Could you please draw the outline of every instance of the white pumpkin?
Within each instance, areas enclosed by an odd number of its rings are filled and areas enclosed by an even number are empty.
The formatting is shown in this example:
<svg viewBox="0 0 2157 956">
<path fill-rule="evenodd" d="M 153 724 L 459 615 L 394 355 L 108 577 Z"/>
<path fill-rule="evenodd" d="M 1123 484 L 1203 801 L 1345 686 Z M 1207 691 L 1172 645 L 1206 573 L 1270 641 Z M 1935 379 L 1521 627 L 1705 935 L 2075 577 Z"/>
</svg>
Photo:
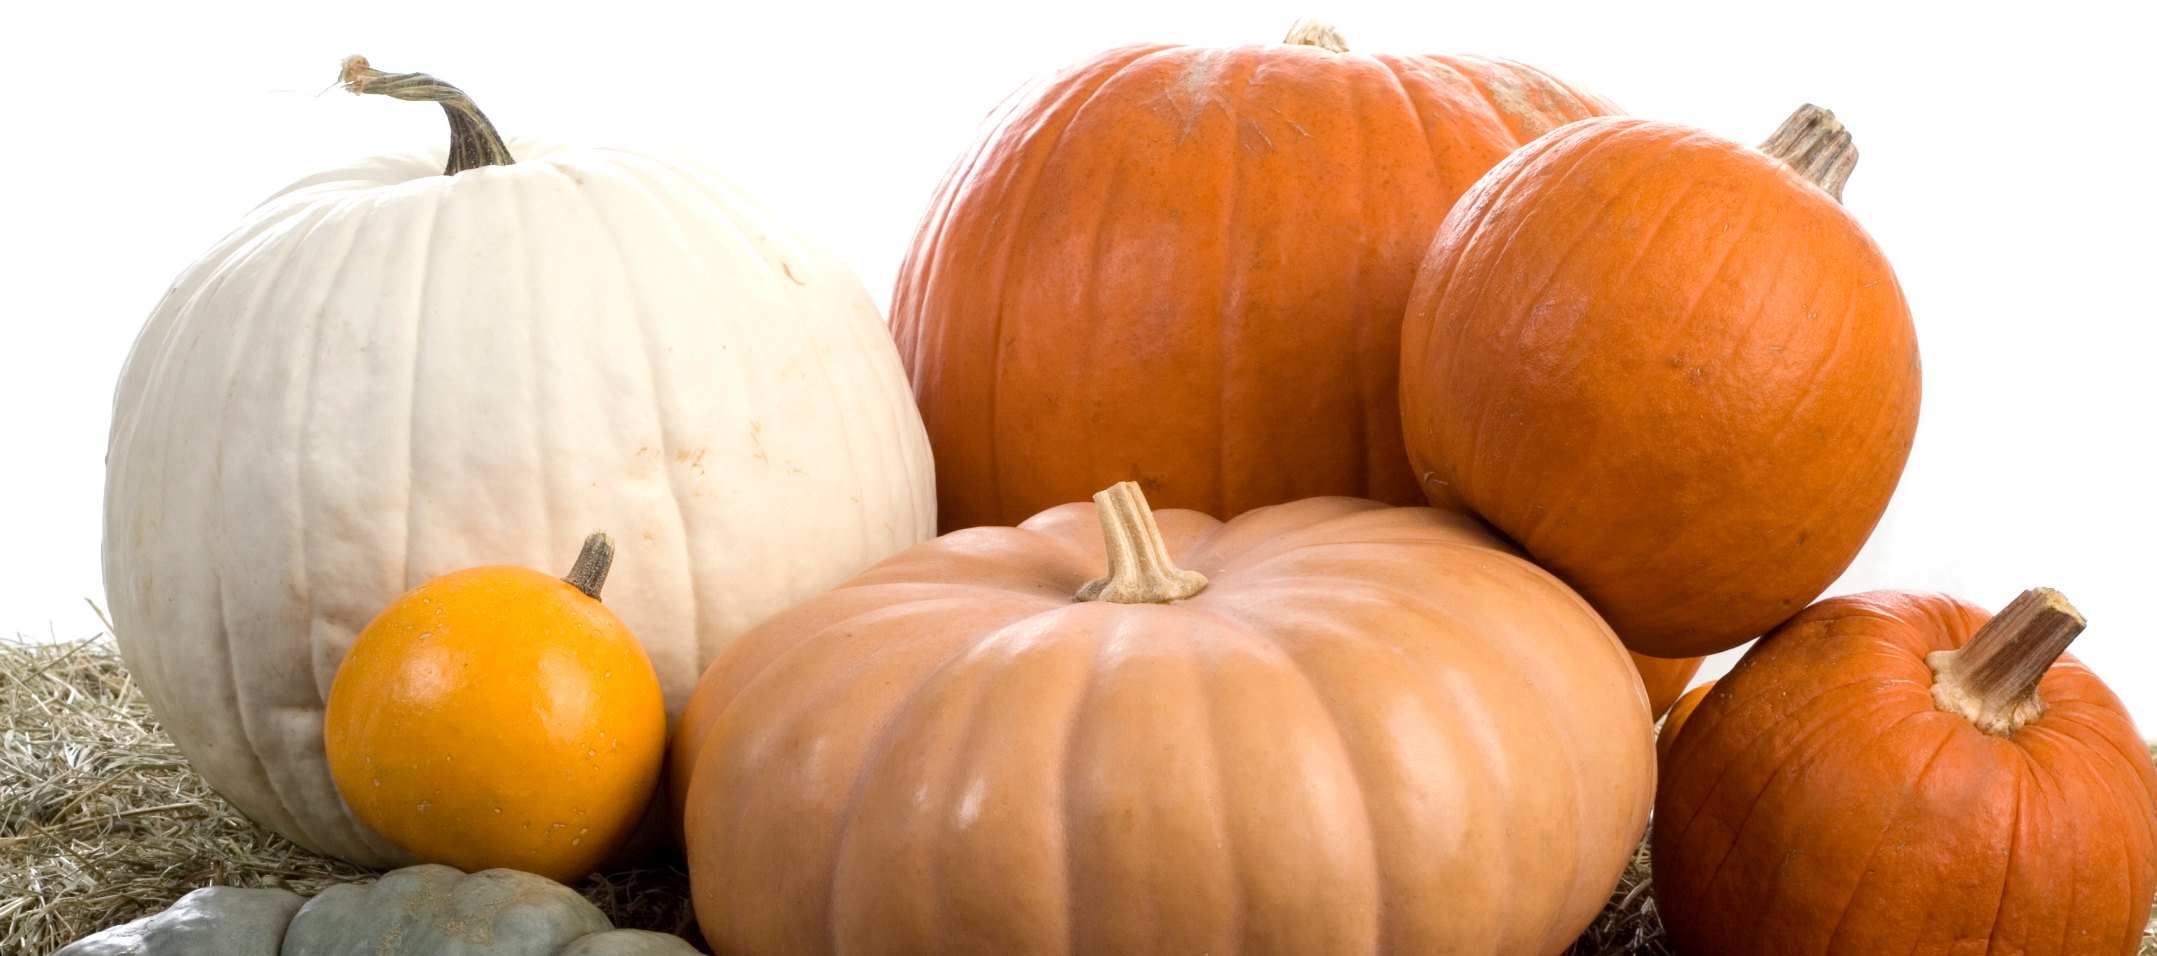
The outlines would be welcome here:
<svg viewBox="0 0 2157 956">
<path fill-rule="evenodd" d="M 321 714 L 335 671 L 358 631 L 403 591 L 447 570 L 502 562 L 555 570 L 595 528 L 620 544 L 605 600 L 645 643 L 674 715 L 706 663 L 748 626 L 934 533 L 934 488 L 928 444 L 892 341 L 872 300 L 841 261 L 784 228 L 719 175 L 684 153 L 511 143 L 516 162 L 443 175 L 444 153 L 381 158 L 304 180 L 272 198 L 176 282 L 143 329 L 120 379 L 108 458 L 104 567 L 114 629 L 129 668 L 186 757 L 238 809 L 306 847 L 370 866 L 399 864 L 409 857 L 350 817 L 324 764 Z"/>
</svg>

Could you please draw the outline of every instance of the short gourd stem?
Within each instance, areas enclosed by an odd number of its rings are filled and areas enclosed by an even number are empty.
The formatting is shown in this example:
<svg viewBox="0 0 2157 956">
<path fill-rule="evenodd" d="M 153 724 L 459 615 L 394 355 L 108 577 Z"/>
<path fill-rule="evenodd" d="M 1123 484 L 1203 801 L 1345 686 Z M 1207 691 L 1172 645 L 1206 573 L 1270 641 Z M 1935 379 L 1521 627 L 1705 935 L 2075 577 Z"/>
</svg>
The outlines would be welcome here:
<svg viewBox="0 0 2157 956">
<path fill-rule="evenodd" d="M 1283 42 L 1292 45 L 1314 46 L 1335 53 L 1347 53 L 1348 49 L 1345 39 L 1335 28 L 1311 18 L 1305 18 L 1294 23 Z"/>
<path fill-rule="evenodd" d="M 1858 153 L 1851 135 L 1830 110 L 1806 103 L 1800 107 L 1759 147 L 1761 151 L 1781 161 L 1840 202 L 1844 186 L 1858 161 Z"/>
<path fill-rule="evenodd" d="M 505 143 L 492 124 L 464 92 L 427 74 L 421 73 L 386 73 L 372 68 L 364 57 L 353 55 L 343 61 L 340 82 L 346 90 L 355 94 L 376 94 L 409 101 L 431 101 L 439 103 L 447 114 L 451 131 L 451 145 L 445 175 L 453 175 L 471 169 L 493 165 L 510 165 L 515 162 Z"/>
<path fill-rule="evenodd" d="M 2042 677 L 2086 625 L 2086 621 L 2061 593 L 2047 587 L 2024 591 L 1984 625 L 1959 649 L 1933 652 L 1926 657 L 1934 676 L 1932 693 L 1937 709 L 1964 715 L 1985 732 L 2006 737 L 2042 714 L 2045 706 L 2037 691 Z"/>
<path fill-rule="evenodd" d="M 582 546 L 569 572 L 564 576 L 563 580 L 594 600 L 600 600 L 602 587 L 610 570 L 614 555 L 614 546 L 609 536 L 603 532 L 594 532 L 584 539 Z"/>
<path fill-rule="evenodd" d="M 1123 481 L 1095 495 L 1108 558 L 1108 576 L 1086 583 L 1077 593 L 1078 600 L 1123 603 L 1166 603 L 1191 597 L 1207 587 L 1207 579 L 1197 572 L 1178 568 L 1171 559 L 1155 518 L 1136 482 Z"/>
</svg>

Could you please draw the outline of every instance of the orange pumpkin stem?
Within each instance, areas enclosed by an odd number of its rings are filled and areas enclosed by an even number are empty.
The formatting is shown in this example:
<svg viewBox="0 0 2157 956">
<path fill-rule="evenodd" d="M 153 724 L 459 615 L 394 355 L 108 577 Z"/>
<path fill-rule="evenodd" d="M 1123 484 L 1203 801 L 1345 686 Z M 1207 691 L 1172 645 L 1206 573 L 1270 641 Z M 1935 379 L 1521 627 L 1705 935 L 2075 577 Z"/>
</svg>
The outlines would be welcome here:
<svg viewBox="0 0 2157 956">
<path fill-rule="evenodd" d="M 431 101 L 439 103 L 447 114 L 451 130 L 451 147 L 445 175 L 454 175 L 469 169 L 492 165 L 511 165 L 515 162 L 502 138 L 491 123 L 464 92 L 427 74 L 419 73 L 392 74 L 373 69 L 364 57 L 353 54 L 342 62 L 340 84 L 354 94 L 377 94 L 410 101 Z"/>
<path fill-rule="evenodd" d="M 1086 583 L 1077 593 L 1078 600 L 1123 603 L 1167 603 L 1191 597 L 1207 587 L 1207 579 L 1200 573 L 1178 568 L 1169 555 L 1157 523 L 1137 483 L 1126 480 L 1094 495 L 1108 555 L 1109 575 Z"/>
<path fill-rule="evenodd" d="M 1806 103 L 1798 108 L 1758 149 L 1783 162 L 1841 203 L 1843 189 L 1858 160 L 1858 153 L 1850 133 L 1829 110 Z"/>
<path fill-rule="evenodd" d="M 563 580 L 594 600 L 600 600 L 602 587 L 610 570 L 614 555 L 614 547 L 609 536 L 602 532 L 592 532 L 584 541 L 570 571 L 564 576 Z"/>
<path fill-rule="evenodd" d="M 2057 591 L 2046 587 L 2025 590 L 1977 631 L 1961 649 L 1932 652 L 1926 659 L 1934 674 L 1933 696 L 1937 709 L 1964 715 L 1988 733 L 2007 737 L 2043 713 L 2045 707 L 2037 691 L 2041 679 L 2066 648 L 2086 628 L 2086 619 Z"/>
<path fill-rule="evenodd" d="M 1294 23 L 1284 39 L 1284 44 L 1314 46 L 1336 53 L 1345 53 L 1349 51 L 1345 39 L 1336 29 L 1313 18 L 1305 18 Z"/>
</svg>

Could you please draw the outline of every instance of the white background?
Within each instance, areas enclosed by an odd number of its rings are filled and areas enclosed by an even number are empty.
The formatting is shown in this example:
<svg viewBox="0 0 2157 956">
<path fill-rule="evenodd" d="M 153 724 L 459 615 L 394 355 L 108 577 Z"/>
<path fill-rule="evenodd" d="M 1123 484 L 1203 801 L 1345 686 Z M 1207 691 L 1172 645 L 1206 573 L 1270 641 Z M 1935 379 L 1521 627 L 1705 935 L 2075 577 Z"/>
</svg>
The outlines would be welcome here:
<svg viewBox="0 0 2157 956">
<path fill-rule="evenodd" d="M 97 632 L 102 465 L 112 388 L 132 337 L 170 280 L 262 198 L 305 173 L 370 153 L 423 148 L 445 138 L 439 109 L 329 92 L 340 58 L 361 52 L 386 71 L 430 71 L 469 90 L 505 132 L 627 144 L 671 142 L 695 146 L 732 171 L 797 227 L 838 247 L 882 304 L 931 190 L 995 104 L 1023 81 L 1114 45 L 1145 40 L 1220 45 L 1277 40 L 1297 17 L 1319 15 L 1362 51 L 1483 53 L 1521 59 L 1614 99 L 1628 111 L 1757 141 L 1801 101 L 1832 107 L 1855 132 L 1863 158 L 1844 198 L 1894 260 L 1919 324 L 1926 390 L 1916 449 L 1887 519 L 1836 592 L 1882 587 L 1946 589 L 1995 608 L 2029 584 L 2061 587 L 2093 622 L 2074 650 L 2127 698 L 2146 735 L 2157 734 L 2154 457 L 2157 183 L 2149 4 L 1958 5 L 1646 3 L 1147 3 L 892 5 L 870 12 L 797 4 L 528 4 L 171 4 L 140 8 L 0 0 L 0 632 L 69 639 Z"/>
</svg>

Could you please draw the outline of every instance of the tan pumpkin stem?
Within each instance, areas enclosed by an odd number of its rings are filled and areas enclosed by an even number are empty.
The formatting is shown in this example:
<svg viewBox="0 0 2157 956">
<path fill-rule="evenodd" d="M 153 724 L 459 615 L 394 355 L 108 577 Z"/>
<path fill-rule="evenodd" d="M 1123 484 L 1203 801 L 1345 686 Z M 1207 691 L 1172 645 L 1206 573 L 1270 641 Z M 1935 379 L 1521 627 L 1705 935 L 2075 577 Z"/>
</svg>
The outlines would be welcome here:
<svg viewBox="0 0 2157 956">
<path fill-rule="evenodd" d="M 1313 18 L 1305 18 L 1294 23 L 1283 42 L 1287 44 L 1314 46 L 1336 53 L 1347 53 L 1348 49 L 1345 39 L 1336 29 Z"/>
<path fill-rule="evenodd" d="M 2042 714 L 2045 706 L 2037 691 L 2042 677 L 2086 625 L 2085 619 L 2059 592 L 2046 587 L 2024 591 L 1977 631 L 1961 649 L 1932 652 L 1926 659 L 1934 675 L 1932 693 L 1937 709 L 1966 716 L 1985 732 L 2006 737 Z"/>
<path fill-rule="evenodd" d="M 595 601 L 601 599 L 601 590 L 611 567 L 615 552 L 611 538 L 603 532 L 592 532 L 584 541 L 570 571 L 562 579 Z"/>
<path fill-rule="evenodd" d="M 1858 153 L 1850 133 L 1829 110 L 1810 104 L 1800 106 L 1760 147 L 1761 151 L 1783 162 L 1841 203 L 1843 189 L 1858 160 Z"/>
<path fill-rule="evenodd" d="M 464 92 L 427 74 L 419 73 L 392 74 L 373 69 L 363 56 L 353 55 L 343 61 L 340 82 L 346 90 L 355 94 L 380 94 L 403 100 L 439 102 L 447 115 L 451 129 L 451 147 L 445 175 L 453 175 L 471 169 L 493 165 L 511 165 L 515 162 L 502 138 L 491 123 Z"/>
<path fill-rule="evenodd" d="M 1136 482 L 1124 481 L 1094 496 L 1107 549 L 1109 572 L 1106 577 L 1087 582 L 1077 593 L 1078 600 L 1123 603 L 1167 603 L 1193 596 L 1207 587 L 1207 579 L 1200 573 L 1176 567 L 1168 552 L 1155 518 Z"/>
</svg>

